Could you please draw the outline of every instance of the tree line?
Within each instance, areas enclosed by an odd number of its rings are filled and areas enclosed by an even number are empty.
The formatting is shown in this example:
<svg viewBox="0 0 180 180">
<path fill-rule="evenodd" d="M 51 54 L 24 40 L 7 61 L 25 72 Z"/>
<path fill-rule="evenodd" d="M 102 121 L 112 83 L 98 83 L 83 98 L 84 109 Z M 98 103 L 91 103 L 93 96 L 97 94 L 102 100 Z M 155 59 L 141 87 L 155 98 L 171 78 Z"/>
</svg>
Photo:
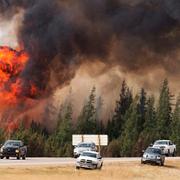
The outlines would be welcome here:
<svg viewBox="0 0 180 180">
<path fill-rule="evenodd" d="M 101 111 L 103 107 L 103 101 L 102 97 L 96 97 L 96 88 L 93 87 L 87 100 L 83 106 L 81 112 L 75 121 L 73 118 L 73 103 L 70 99 L 62 105 L 58 113 L 56 128 L 52 132 L 48 132 L 46 128 L 42 124 L 32 121 L 30 127 L 26 128 L 24 121 L 21 121 L 18 128 L 9 134 L 8 137 L 12 139 L 22 139 L 28 146 L 28 156 L 48 156 L 52 157 L 65 156 L 72 156 L 73 147 L 72 146 L 72 134 L 108 134 L 109 139 L 109 143 L 107 147 L 103 147 L 101 153 L 105 156 L 121 157 L 128 156 L 140 156 L 142 151 L 157 139 L 171 139 L 177 146 L 177 155 L 180 155 L 180 96 L 175 100 L 169 89 L 168 81 L 166 78 L 161 86 L 159 98 L 157 101 L 154 96 L 148 96 L 144 88 L 142 88 L 139 93 L 133 96 L 132 91 L 128 86 L 124 80 L 122 84 L 119 95 L 119 98 L 116 102 L 116 106 L 112 117 L 108 119 L 106 124 L 101 118 Z M 0 142 L 3 142 L 7 137 L 7 133 L 2 129 L 0 129 Z M 53 105 L 49 107 L 49 112 L 53 109 Z"/>
</svg>

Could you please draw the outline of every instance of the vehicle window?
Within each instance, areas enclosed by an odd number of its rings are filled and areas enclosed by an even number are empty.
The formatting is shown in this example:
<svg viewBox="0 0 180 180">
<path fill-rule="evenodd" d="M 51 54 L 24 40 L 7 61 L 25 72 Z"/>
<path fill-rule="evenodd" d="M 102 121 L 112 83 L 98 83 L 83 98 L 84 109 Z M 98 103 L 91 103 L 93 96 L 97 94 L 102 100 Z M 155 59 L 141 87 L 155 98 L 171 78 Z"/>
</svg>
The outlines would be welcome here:
<svg viewBox="0 0 180 180">
<path fill-rule="evenodd" d="M 161 150 L 159 149 L 151 148 L 149 148 L 144 152 L 149 153 L 161 154 Z"/>
<path fill-rule="evenodd" d="M 85 152 L 83 152 L 81 156 L 86 156 L 96 158 L 97 157 L 95 153 Z"/>
<path fill-rule="evenodd" d="M 21 146 L 21 142 L 15 141 L 9 141 L 5 143 L 5 146 Z"/>
<path fill-rule="evenodd" d="M 173 145 L 173 144 L 170 140 L 169 145 Z"/>
<path fill-rule="evenodd" d="M 156 144 L 154 145 L 168 145 L 168 141 L 158 141 L 154 143 Z"/>
<path fill-rule="evenodd" d="M 90 144 L 82 143 L 84 144 L 79 144 L 78 147 L 91 147 L 91 144 Z"/>
</svg>

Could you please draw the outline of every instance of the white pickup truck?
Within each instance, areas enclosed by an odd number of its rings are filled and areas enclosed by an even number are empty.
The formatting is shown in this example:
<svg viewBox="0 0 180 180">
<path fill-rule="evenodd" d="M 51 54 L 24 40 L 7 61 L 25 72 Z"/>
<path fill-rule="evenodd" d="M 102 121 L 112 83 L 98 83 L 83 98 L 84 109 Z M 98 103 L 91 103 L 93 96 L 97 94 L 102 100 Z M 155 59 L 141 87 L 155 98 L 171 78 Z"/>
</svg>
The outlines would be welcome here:
<svg viewBox="0 0 180 180">
<path fill-rule="evenodd" d="M 84 151 L 76 160 L 76 169 L 82 168 L 95 169 L 101 169 L 103 165 L 103 160 L 99 153 L 94 151 Z"/>
<path fill-rule="evenodd" d="M 152 147 L 156 148 L 160 148 L 163 152 L 165 155 L 172 156 L 170 155 L 175 156 L 176 150 L 176 145 L 171 142 L 173 141 L 169 140 L 159 140 L 155 141 Z"/>
</svg>

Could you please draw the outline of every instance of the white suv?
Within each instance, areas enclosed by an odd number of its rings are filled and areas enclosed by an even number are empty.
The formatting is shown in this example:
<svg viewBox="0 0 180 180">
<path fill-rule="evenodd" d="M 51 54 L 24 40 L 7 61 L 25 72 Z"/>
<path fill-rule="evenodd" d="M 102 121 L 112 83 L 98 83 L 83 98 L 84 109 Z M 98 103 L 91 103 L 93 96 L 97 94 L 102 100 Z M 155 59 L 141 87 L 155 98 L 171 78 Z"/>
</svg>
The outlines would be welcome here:
<svg viewBox="0 0 180 180">
<path fill-rule="evenodd" d="M 176 150 L 176 145 L 171 142 L 173 141 L 167 140 L 158 140 L 154 142 L 153 146 L 154 148 L 158 148 L 162 149 L 163 153 L 166 155 L 171 156 L 169 155 L 175 156 Z"/>
<path fill-rule="evenodd" d="M 79 157 L 84 151 L 96 151 L 97 149 L 95 143 L 91 142 L 81 142 L 83 143 L 79 143 L 76 147 L 75 145 L 74 152 L 73 153 L 75 158 Z"/>
<path fill-rule="evenodd" d="M 99 153 L 94 151 L 85 151 L 77 158 L 76 163 L 76 169 L 82 168 L 95 169 L 101 169 L 103 164 L 103 160 Z"/>
</svg>

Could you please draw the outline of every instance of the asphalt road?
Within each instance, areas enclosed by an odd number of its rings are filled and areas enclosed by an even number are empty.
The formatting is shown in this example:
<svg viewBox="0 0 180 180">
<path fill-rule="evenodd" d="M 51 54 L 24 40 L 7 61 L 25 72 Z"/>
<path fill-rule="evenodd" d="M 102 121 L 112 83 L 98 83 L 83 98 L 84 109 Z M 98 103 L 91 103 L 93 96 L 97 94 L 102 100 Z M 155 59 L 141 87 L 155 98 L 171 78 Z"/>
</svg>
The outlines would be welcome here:
<svg viewBox="0 0 180 180">
<path fill-rule="evenodd" d="M 16 160 L 16 158 L 11 158 L 9 159 L 0 159 L 0 167 L 5 166 L 31 166 L 38 165 L 36 166 L 43 165 L 48 165 L 52 166 L 61 165 L 74 165 L 75 161 L 75 159 L 73 158 L 28 158 L 25 160 Z M 140 158 L 104 158 L 104 163 L 110 163 L 117 162 L 121 163 L 134 162 L 140 162 Z M 167 157 L 166 160 L 171 161 L 175 160 L 180 162 L 180 157 Z"/>
</svg>

